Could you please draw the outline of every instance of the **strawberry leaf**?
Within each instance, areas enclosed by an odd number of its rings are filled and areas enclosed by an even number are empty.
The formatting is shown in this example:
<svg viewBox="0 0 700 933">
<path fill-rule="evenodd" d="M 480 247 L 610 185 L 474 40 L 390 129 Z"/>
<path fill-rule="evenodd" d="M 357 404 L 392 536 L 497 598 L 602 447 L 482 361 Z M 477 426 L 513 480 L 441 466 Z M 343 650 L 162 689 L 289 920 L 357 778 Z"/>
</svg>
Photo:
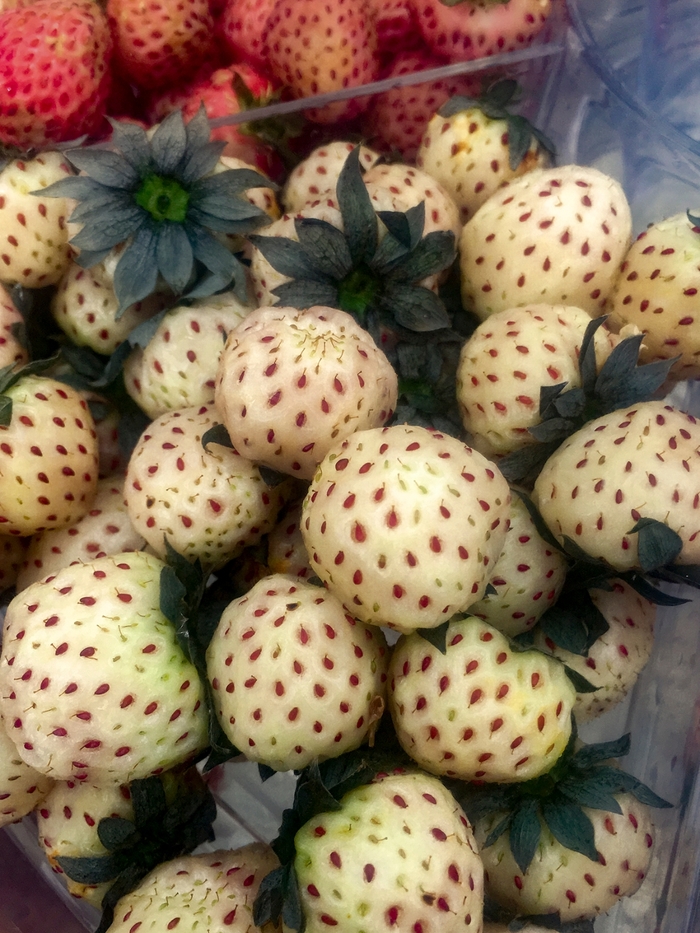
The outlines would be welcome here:
<svg viewBox="0 0 700 933">
<path fill-rule="evenodd" d="M 137 833 L 136 825 L 130 820 L 119 817 L 107 817 L 99 821 L 97 833 L 100 841 L 105 848 L 111 851 L 117 850 L 134 843 Z"/>
<path fill-rule="evenodd" d="M 628 534 L 638 534 L 638 558 L 641 569 L 646 573 L 672 563 L 678 557 L 682 550 L 683 544 L 681 537 L 664 523 L 654 519 L 642 518 L 635 525 Z"/>
<path fill-rule="evenodd" d="M 285 927 L 303 933 L 305 929 L 305 922 L 295 870 L 291 861 L 269 872 L 262 880 L 253 908 L 253 920 L 256 926 L 261 928 L 268 923 L 277 924 L 282 917 Z"/>
<path fill-rule="evenodd" d="M 133 781 L 130 787 L 132 802 L 134 809 L 134 822 L 137 828 L 145 826 L 149 821 L 160 818 L 167 808 L 167 801 L 162 781 L 157 777 L 151 777 Z"/>
<path fill-rule="evenodd" d="M 352 260 L 347 241 L 342 232 L 331 224 L 316 218 L 296 218 L 295 223 L 295 229 L 301 246 L 307 254 L 313 257 L 314 266 L 316 270 L 334 280 L 341 279 L 350 272 L 352 265 Z"/>
<path fill-rule="evenodd" d="M 360 160 L 360 147 L 356 146 L 348 156 L 339 175 L 336 187 L 336 196 L 350 253 L 354 264 L 368 262 L 376 251 L 378 242 L 378 223 L 376 214 L 362 176 Z"/>
<path fill-rule="evenodd" d="M 277 304 L 281 306 L 288 306 L 303 309 L 315 306 L 339 307 L 341 303 L 338 296 L 338 289 L 335 284 L 314 281 L 310 279 L 300 278 L 277 286 L 272 292 L 278 300 Z"/>
<path fill-rule="evenodd" d="M 205 450 L 209 444 L 217 444 L 232 449 L 234 448 L 228 431 L 224 424 L 216 424 L 203 433 L 201 440 L 202 446 Z"/>
<path fill-rule="evenodd" d="M 631 743 L 630 734 L 628 733 L 615 740 L 587 745 L 575 752 L 571 761 L 578 769 L 585 769 L 602 762 L 626 756 L 630 752 Z"/>
<path fill-rule="evenodd" d="M 381 298 L 381 305 L 389 311 L 400 326 L 419 333 L 427 332 L 450 327 L 450 320 L 444 305 L 436 294 L 423 286 L 392 282 L 386 286 Z"/>
<path fill-rule="evenodd" d="M 526 799 L 513 815 L 509 830 L 509 842 L 512 854 L 521 871 L 526 872 L 535 854 L 541 835 L 541 826 L 539 814 L 539 801 L 535 799 Z"/>
<path fill-rule="evenodd" d="M 562 781 L 558 786 L 558 791 L 574 803 L 578 805 L 593 809 L 598 809 L 618 814 L 622 814 L 622 808 L 599 773 L 595 773 L 591 777 L 584 779 L 573 779 L 569 781 Z"/>
<path fill-rule="evenodd" d="M 586 694 L 596 692 L 601 688 L 595 686 L 582 675 L 573 669 L 566 665 L 564 665 L 565 672 L 568 678 L 573 685 L 577 693 Z"/>
<path fill-rule="evenodd" d="M 432 628 L 423 628 L 416 630 L 418 634 L 436 648 L 441 654 L 445 655 L 447 646 L 446 641 L 447 633 L 451 619 L 436 627 Z"/>
<path fill-rule="evenodd" d="M 590 819 L 579 807 L 573 804 L 549 800 L 543 800 L 541 804 L 541 810 L 544 821 L 555 839 L 563 846 L 585 856 L 594 862 L 598 862 L 598 855 L 595 843 L 594 829 Z"/>
<path fill-rule="evenodd" d="M 56 860 L 63 872 L 72 880 L 80 884 L 92 885 L 106 883 L 115 879 L 125 867 L 123 855 L 106 855 L 102 856 L 81 857 L 59 856 Z"/>
</svg>

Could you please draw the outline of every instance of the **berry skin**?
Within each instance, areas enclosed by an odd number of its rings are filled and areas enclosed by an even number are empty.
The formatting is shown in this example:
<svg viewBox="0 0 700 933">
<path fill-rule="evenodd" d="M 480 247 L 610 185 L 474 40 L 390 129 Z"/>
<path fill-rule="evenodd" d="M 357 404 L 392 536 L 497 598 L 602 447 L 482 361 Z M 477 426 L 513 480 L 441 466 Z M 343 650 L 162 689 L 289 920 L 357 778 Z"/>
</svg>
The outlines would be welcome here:
<svg viewBox="0 0 700 933">
<path fill-rule="evenodd" d="M 568 566 L 563 554 L 546 543 L 540 536 L 520 496 L 512 495 L 509 526 L 503 549 L 495 564 L 488 584 L 496 590 L 470 606 L 470 613 L 487 622 L 509 637 L 513 637 L 531 628 L 545 611 L 556 602 L 564 584 Z"/>
<path fill-rule="evenodd" d="M 70 251 L 66 218 L 69 212 L 67 199 L 42 197 L 36 192 L 72 174 L 71 169 L 60 153 L 48 151 L 28 160 L 17 159 L 8 163 L 0 172 L 0 228 L 3 232 L 0 247 L 0 280 L 8 285 L 18 284 L 28 288 L 36 288 L 57 284 L 70 265 Z"/>
<path fill-rule="evenodd" d="M 164 563 L 145 552 L 132 552 L 65 567 L 54 576 L 29 586 L 8 605 L 0 666 L 0 707 L 10 734 L 24 762 L 57 780 L 74 780 L 113 784 L 147 776 L 190 759 L 207 745 L 207 717 L 198 673 L 178 645 L 175 628 L 160 611 L 160 578 Z"/>
<path fill-rule="evenodd" d="M 425 41 L 434 53 L 455 62 L 472 60 L 519 49 L 528 46 L 544 26 L 552 8 L 552 0 L 509 0 L 494 3 L 489 0 L 466 0 L 449 6 L 440 0 L 411 0 L 418 26 Z"/>
<path fill-rule="evenodd" d="M 511 168 L 507 121 L 503 119 L 493 119 L 485 115 L 480 108 L 474 106 L 446 118 L 434 112 L 427 124 L 416 155 L 416 165 L 434 177 L 446 190 L 458 206 L 462 223 L 466 222 L 490 196 L 516 178 L 536 168 L 547 168 L 551 162 L 551 156 L 538 143 L 534 135 L 530 147 L 516 169 Z"/>
<path fill-rule="evenodd" d="M 449 624 L 444 656 L 417 632 L 401 638 L 395 647 L 389 668 L 389 704 L 399 740 L 407 753 L 428 772 L 466 780 L 497 782 L 526 781 L 549 770 L 564 751 L 571 733 L 571 712 L 576 693 L 562 665 L 538 651 L 513 651 L 507 638 L 488 624 L 472 617 Z"/>
<path fill-rule="evenodd" d="M 680 357 L 672 366 L 669 376 L 674 380 L 694 379 L 700 377 L 700 318 L 697 313 L 698 293 L 700 289 L 700 230 L 684 212 L 651 225 L 639 235 L 625 256 L 616 285 L 606 307 L 616 328 L 628 324 L 635 325 L 644 333 L 644 341 L 640 349 L 640 359 L 645 362 Z"/>
<path fill-rule="evenodd" d="M 371 9 L 364 0 L 278 0 L 267 23 L 265 42 L 269 68 L 280 83 L 288 88 L 295 98 L 310 96 L 365 84 L 377 79 L 379 72 L 376 32 Z M 367 108 L 368 98 L 358 98 L 305 111 L 309 120 L 325 124 L 351 119 Z"/>
<path fill-rule="evenodd" d="M 462 347 L 456 377 L 456 393 L 463 424 L 476 448 L 486 456 L 493 459 L 536 442 L 528 429 L 540 423 L 540 389 L 565 383 L 569 389 L 582 385 L 578 362 L 580 347 L 591 317 L 581 308 L 538 304 L 497 311 L 480 324 Z M 594 339 L 598 366 L 602 366 L 618 339 L 603 326 L 596 331 Z"/>
<path fill-rule="evenodd" d="M 295 865 L 307 933 L 337 929 L 347 933 L 392 929 L 423 933 L 476 933 L 481 930 L 483 893 L 483 871 L 470 825 L 457 802 L 437 778 L 415 771 L 378 776 L 374 783 L 358 787 L 341 798 L 341 810 L 322 813 L 307 822 L 295 835 Z"/>
<path fill-rule="evenodd" d="M 23 364 L 29 361 L 27 351 L 18 338 L 17 330 L 21 330 L 24 323 L 24 318 L 13 302 L 10 294 L 4 286 L 0 285 L 0 368 L 16 364 Z"/>
<path fill-rule="evenodd" d="M 334 757 L 361 746 L 384 709 L 387 649 L 383 633 L 350 617 L 336 598 L 322 589 L 290 575 L 273 574 L 260 580 L 246 595 L 230 603 L 224 611 L 207 653 L 207 668 L 219 721 L 233 744 L 245 752 L 247 758 L 280 770 L 301 769 L 314 759 Z"/>
<path fill-rule="evenodd" d="M 4 721 L 0 718 L 0 827 L 16 822 L 32 811 L 40 804 L 52 787 L 53 781 L 27 764 L 18 754 L 14 744 L 7 734 Z"/>
<path fill-rule="evenodd" d="M 213 42 L 214 24 L 210 13 L 208 0 L 181 0 L 176 5 L 160 0 L 144 3 L 139 0 L 107 0 L 107 15 L 114 40 L 116 64 L 123 74 L 138 86 L 149 88 L 178 83 L 191 74 L 212 55 L 214 48 Z"/>
<path fill-rule="evenodd" d="M 333 448 L 321 463 L 304 501 L 302 531 L 314 573 L 342 600 L 348 611 L 364 621 L 405 631 L 438 626 L 482 597 L 495 560 L 504 546 L 511 492 L 496 466 L 453 437 L 414 426 L 398 425 L 355 433 Z"/>
<path fill-rule="evenodd" d="M 313 576 L 301 529 L 302 513 L 302 502 L 291 503 L 267 538 L 267 564 L 270 570 L 275 573 L 288 574 L 307 579 Z"/>
<path fill-rule="evenodd" d="M 397 401 L 397 375 L 385 355 L 368 334 L 348 313 L 330 307 L 315 307 L 300 311 L 292 308 L 264 307 L 256 309 L 230 334 L 220 362 L 215 395 L 216 406 L 236 448 L 244 456 L 290 475 L 310 480 L 327 451 L 351 433 L 383 425 L 390 418 Z"/>
<path fill-rule="evenodd" d="M 124 480 L 120 475 L 99 480 L 88 512 L 77 521 L 67 527 L 44 531 L 33 536 L 17 578 L 18 591 L 72 563 L 90 561 L 108 554 L 139 550 L 145 545 L 143 537 L 135 531 L 128 516 L 123 495 Z"/>
<path fill-rule="evenodd" d="M 535 645 L 542 650 L 547 651 L 584 677 L 598 689 L 594 692 L 577 694 L 574 712 L 577 722 L 585 722 L 603 714 L 623 700 L 636 681 L 652 654 L 656 607 L 641 596 L 622 580 L 614 580 L 610 590 L 590 590 L 592 601 L 608 623 L 609 629 L 595 641 L 585 657 L 574 654 L 560 647 L 540 631 L 536 631 Z"/>
<path fill-rule="evenodd" d="M 69 386 L 47 377 L 29 375 L 21 378 L 4 393 L 12 402 L 12 415 L 9 425 L 0 428 L 0 534 L 29 535 L 50 528 L 60 528 L 76 521 L 86 513 L 95 494 L 98 477 L 98 448 L 93 419 L 83 395 Z"/>
<path fill-rule="evenodd" d="M 233 851 L 220 850 L 182 857 L 159 865 L 130 893 L 124 896 L 116 905 L 114 920 L 107 933 L 135 933 L 134 928 L 154 933 L 191 928 L 193 923 L 203 931 L 225 931 L 229 933 L 256 933 L 259 928 L 253 924 L 252 913 L 261 880 L 280 863 L 271 848 L 263 843 L 255 842 Z M 275 928 L 270 928 L 268 933 L 275 933 Z"/>
<path fill-rule="evenodd" d="M 276 0 L 227 0 L 219 21 L 218 27 L 222 40 L 230 51 L 236 61 L 242 61 L 254 67 L 264 69 L 269 66 L 265 55 L 264 38 L 268 20 L 276 4 Z"/>
<path fill-rule="evenodd" d="M 664 522 L 681 536 L 683 545 L 677 563 L 700 563 L 700 490 L 695 479 L 700 453 L 700 431 L 695 418 L 660 402 L 642 402 L 630 410 L 619 410 L 590 422 L 564 442 L 545 463 L 535 483 L 533 500 L 553 534 L 561 539 L 566 535 L 593 557 L 600 558 L 619 571 L 638 569 L 638 535 L 629 533 L 640 518 L 649 518 Z"/>
<path fill-rule="evenodd" d="M 198 559 L 209 569 L 222 566 L 273 528 L 287 489 L 287 483 L 271 488 L 264 482 L 256 465 L 233 449 L 214 442 L 203 447 L 202 438 L 207 431 L 222 422 L 220 416 L 212 404 L 165 413 L 150 424 L 142 434 L 130 458 L 124 486 L 126 507 L 134 528 L 160 557 L 167 558 L 165 540 L 179 553 L 193 561 Z"/>
<path fill-rule="evenodd" d="M 76 139 L 84 134 L 94 134 L 101 128 L 111 83 L 110 66 L 112 43 L 106 18 L 99 5 L 89 0 L 36 0 L 24 8 L 3 12 L 0 18 L 0 82 L 3 87 L 3 97 L 0 103 L 0 142 L 24 149 L 49 147 L 53 143 Z"/>
<path fill-rule="evenodd" d="M 217 370 L 227 336 L 250 312 L 251 308 L 243 304 L 230 291 L 207 298 L 197 299 L 190 304 L 177 306 L 165 315 L 145 348 L 135 347 L 124 364 L 124 379 L 127 392 L 150 418 L 155 419 L 170 411 L 213 403 Z"/>
<path fill-rule="evenodd" d="M 456 206 L 449 195 L 435 179 L 418 168 L 401 163 L 375 165 L 365 173 L 365 182 L 370 190 L 375 186 L 385 188 L 397 202 L 397 210 L 406 210 L 417 205 L 421 202 L 425 202 L 425 220 L 423 236 L 435 230 L 445 230 L 452 231 L 458 240 L 461 230 L 461 226 Z"/>
<path fill-rule="evenodd" d="M 597 169 L 575 166 L 530 171 L 490 197 L 463 228 L 460 240 L 460 262 L 463 303 L 482 320 L 498 311 L 535 303 L 562 304 L 582 308 L 593 317 L 599 316 L 612 289 L 631 238 L 631 217 L 628 202 L 620 184 Z"/>
<path fill-rule="evenodd" d="M 81 898 L 98 908 L 111 883 L 95 884 L 85 884 L 74 881 L 64 874 L 57 861 L 61 856 L 76 857 L 100 857 L 108 854 L 108 850 L 101 844 L 97 832 L 99 820 L 109 817 L 118 817 L 133 821 L 134 815 L 128 785 L 100 785 L 70 781 L 57 781 L 37 810 L 37 824 L 39 843 L 54 871 L 65 878 L 69 893 L 74 897 Z"/>
<path fill-rule="evenodd" d="M 475 833 L 480 845 L 486 880 L 486 891 L 496 902 L 517 914 L 538 915 L 559 912 L 562 921 L 592 918 L 611 909 L 619 899 L 634 894 L 642 884 L 651 861 L 654 835 L 649 808 L 639 802 L 630 794 L 619 794 L 616 798 L 621 808 L 620 814 L 597 809 L 581 808 L 593 824 L 599 860 L 594 862 L 582 854 L 563 847 L 545 826 L 533 860 L 525 873 L 520 870 L 510 850 L 507 833 L 491 846 L 484 847 L 483 842 L 503 814 L 498 814 L 491 820 L 477 821 Z"/>
</svg>

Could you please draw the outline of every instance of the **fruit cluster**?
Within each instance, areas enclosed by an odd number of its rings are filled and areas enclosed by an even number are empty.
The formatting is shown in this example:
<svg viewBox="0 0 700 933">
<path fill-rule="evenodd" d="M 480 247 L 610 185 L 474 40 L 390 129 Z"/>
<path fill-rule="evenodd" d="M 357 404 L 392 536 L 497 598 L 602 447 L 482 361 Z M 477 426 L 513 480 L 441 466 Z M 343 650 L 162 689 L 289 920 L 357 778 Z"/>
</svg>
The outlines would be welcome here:
<svg viewBox="0 0 700 933">
<path fill-rule="evenodd" d="M 103 908 L 99 931 L 172 930 L 195 915 L 203 930 L 405 931 L 411 933 L 551 928 L 581 930 L 643 884 L 656 837 L 650 810 L 671 805 L 619 766 L 630 737 L 592 746 L 579 740 L 578 724 L 609 711 L 628 694 L 652 653 L 656 606 L 682 603 L 669 586 L 700 584 L 697 420 L 664 401 L 674 383 L 700 375 L 697 315 L 699 219 L 689 213 L 661 220 L 634 241 L 626 194 L 614 179 L 591 167 L 556 164 L 550 141 L 518 112 L 515 80 L 490 76 L 481 93 L 445 85 L 424 98 L 410 133 L 383 139 L 403 160 L 349 140 L 334 122 L 357 118 L 386 131 L 381 98 L 308 113 L 331 136 L 277 179 L 277 151 L 253 124 L 221 137 L 209 121 L 251 104 L 253 67 L 266 81 L 264 94 L 306 95 L 373 79 L 384 68 L 425 67 L 425 54 L 461 58 L 525 44 L 543 24 L 550 3 L 428 0 L 188 3 L 172 7 L 109 0 L 106 12 L 88 0 L 18 0 L 0 13 L 0 66 L 17 72 L 15 105 L 0 104 L 0 133 L 15 147 L 0 174 L 0 579 L 6 609 L 0 665 L 0 825 L 36 812 L 40 845 L 73 894 Z M 273 845 L 191 855 L 214 839 L 212 782 L 242 759 L 257 763 L 263 780 L 279 770 L 296 772 L 296 794 Z M 415 59 L 408 67 L 376 51 L 401 45 Z M 53 71 L 69 52 L 75 63 L 63 87 Z M 51 85 L 56 107 L 37 103 Z M 137 10 L 155 20 L 140 31 Z"/>
</svg>

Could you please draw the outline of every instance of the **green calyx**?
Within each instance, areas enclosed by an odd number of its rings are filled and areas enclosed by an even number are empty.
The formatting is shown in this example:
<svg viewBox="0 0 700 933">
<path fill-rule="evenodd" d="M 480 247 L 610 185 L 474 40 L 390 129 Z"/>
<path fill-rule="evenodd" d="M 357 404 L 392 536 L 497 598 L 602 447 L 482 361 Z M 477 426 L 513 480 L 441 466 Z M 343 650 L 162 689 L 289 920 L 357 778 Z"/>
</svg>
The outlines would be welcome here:
<svg viewBox="0 0 700 933">
<path fill-rule="evenodd" d="M 343 223 L 342 230 L 323 220 L 302 217 L 295 220 L 296 239 L 255 235 L 249 238 L 275 270 L 290 279 L 272 292 L 281 305 L 303 309 L 322 304 L 349 312 L 385 351 L 409 394 L 402 398 L 396 416 L 405 421 L 436 424 L 432 416 L 454 407 L 454 372 L 462 337 L 453 328 L 453 319 L 441 297 L 422 282 L 452 267 L 456 254 L 455 237 L 451 231 L 436 230 L 424 235 L 425 202 L 404 211 L 376 211 L 363 180 L 358 146 L 348 157 L 337 182 L 337 200 Z M 461 434 L 461 421 L 457 413 L 439 428 Z M 453 401 L 442 399 L 447 391 Z"/>
<path fill-rule="evenodd" d="M 149 213 L 156 222 L 169 221 L 182 224 L 186 219 L 189 200 L 189 194 L 177 179 L 165 177 L 150 172 L 144 178 L 134 194 L 134 199 L 137 204 Z"/>
<path fill-rule="evenodd" d="M 381 287 L 377 275 L 365 264 L 348 273 L 348 275 L 338 283 L 338 304 L 341 309 L 354 316 L 360 321 L 365 320 L 368 309 L 374 305 Z"/>
<path fill-rule="evenodd" d="M 528 430 L 536 442 L 508 454 L 499 461 L 499 467 L 508 481 L 514 484 L 531 485 L 547 459 L 569 437 L 590 421 L 620 409 L 629 407 L 652 399 L 667 379 L 671 367 L 677 358 L 639 365 L 638 358 L 643 337 L 641 333 L 622 340 L 612 351 L 598 372 L 594 337 L 597 330 L 607 320 L 606 315 L 592 320 L 587 327 L 581 345 L 578 363 L 581 379 L 581 386 L 569 388 L 567 383 L 541 388 L 539 410 L 541 422 Z"/>
<path fill-rule="evenodd" d="M 622 794 L 630 794 L 644 805 L 656 808 L 668 808 L 673 805 L 657 795 L 638 779 L 614 765 L 611 760 L 627 755 L 630 748 L 629 734 L 613 741 L 578 747 L 575 723 L 572 736 L 564 753 L 547 774 L 523 783 L 480 786 L 455 783 L 451 788 L 472 822 L 489 818 L 497 821 L 484 843 L 484 847 L 491 846 L 507 832 L 511 851 L 521 871 L 526 872 L 534 856 L 545 827 L 560 845 L 598 862 L 593 825 L 584 808 L 619 814 L 623 812 L 617 797 Z"/>
<path fill-rule="evenodd" d="M 211 140 L 209 122 L 203 107 L 186 125 L 179 110 L 169 115 L 150 136 L 138 125 L 113 121 L 112 148 L 88 147 L 67 151 L 66 157 L 82 175 L 63 179 L 34 194 L 72 198 L 79 202 L 69 219 L 83 227 L 70 242 L 81 251 L 76 261 L 86 269 L 104 260 L 115 247 L 124 245 L 114 271 L 114 288 L 119 304 L 117 318 L 129 307 L 165 286 L 179 299 L 205 296 L 232 287 L 242 299 L 246 298 L 245 270 L 239 259 L 222 243 L 219 234 L 246 235 L 270 220 L 265 212 L 248 201 L 244 192 L 250 188 L 275 186 L 256 171 L 247 169 L 217 170 L 224 142 Z"/>
</svg>

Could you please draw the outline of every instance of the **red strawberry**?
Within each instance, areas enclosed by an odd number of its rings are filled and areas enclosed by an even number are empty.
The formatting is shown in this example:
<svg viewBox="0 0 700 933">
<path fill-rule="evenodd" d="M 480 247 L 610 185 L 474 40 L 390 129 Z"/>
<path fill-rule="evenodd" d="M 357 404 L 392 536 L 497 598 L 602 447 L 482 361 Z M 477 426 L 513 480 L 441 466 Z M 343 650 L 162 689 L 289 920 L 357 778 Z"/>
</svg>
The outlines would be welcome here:
<svg viewBox="0 0 700 933">
<path fill-rule="evenodd" d="M 33 5 L 4 12 L 0 17 L 0 84 L 3 90 L 0 99 L 0 141 L 23 148 L 39 147 L 97 132 L 101 123 L 111 81 L 109 66 L 112 45 L 106 19 L 98 4 L 88 0 L 37 0 Z"/>
<path fill-rule="evenodd" d="M 281 82 L 289 87 L 294 97 L 309 96 L 362 85 L 377 79 L 379 72 L 376 31 L 370 7 L 364 0 L 277 0 L 265 36 L 270 69 Z M 322 108 L 307 111 L 308 118 L 318 123 L 331 123 L 352 118 L 365 110 L 369 102 L 367 97 L 335 103 Z"/>
<path fill-rule="evenodd" d="M 455 94 L 471 96 L 478 93 L 482 83 L 474 76 L 458 76 L 451 78 L 433 80 L 421 84 L 395 88 L 374 97 L 363 126 L 373 144 L 385 150 L 398 150 L 406 160 L 414 160 L 420 142 L 430 120 L 441 106 Z M 427 51 L 419 50 L 399 51 L 384 77 L 393 77 L 439 67 L 445 61 Z"/>
<path fill-rule="evenodd" d="M 140 0 L 108 0 L 107 13 L 115 44 L 115 55 L 121 71 L 137 85 L 145 87 L 165 86 L 182 80 L 210 57 L 214 50 L 214 22 L 209 10 L 208 0 L 181 0 L 176 5 L 160 0 L 145 3 Z"/>
<path fill-rule="evenodd" d="M 220 34 L 223 41 L 236 60 L 240 60 L 254 67 L 265 68 L 268 64 L 264 51 L 264 35 L 268 20 L 277 0 L 228 0 L 224 7 L 219 25 Z"/>
<path fill-rule="evenodd" d="M 376 29 L 380 53 L 393 56 L 397 49 L 405 51 L 422 43 L 418 30 L 414 13 L 410 0 L 369 0 L 369 4 L 374 13 Z"/>
<path fill-rule="evenodd" d="M 551 10 L 551 0 L 508 0 L 497 2 L 490 0 L 411 0 L 423 38 L 436 54 L 442 55 L 453 61 L 467 61 L 517 49 L 528 45 L 544 25 Z"/>
</svg>

